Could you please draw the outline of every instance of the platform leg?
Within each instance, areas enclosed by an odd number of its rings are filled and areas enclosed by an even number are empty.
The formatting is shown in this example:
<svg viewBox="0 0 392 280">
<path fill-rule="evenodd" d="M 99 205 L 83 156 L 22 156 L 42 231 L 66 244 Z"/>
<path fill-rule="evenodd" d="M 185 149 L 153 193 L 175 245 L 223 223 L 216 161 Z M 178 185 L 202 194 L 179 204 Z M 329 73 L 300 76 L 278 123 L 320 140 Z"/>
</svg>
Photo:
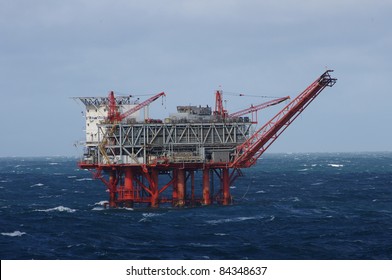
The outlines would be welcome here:
<svg viewBox="0 0 392 280">
<path fill-rule="evenodd" d="M 178 196 L 178 205 L 179 207 L 183 207 L 185 204 L 185 170 L 183 169 L 179 169 L 178 172 L 177 180 Z"/>
<path fill-rule="evenodd" d="M 117 207 L 116 198 L 116 172 L 117 171 L 113 170 L 111 172 L 110 170 L 109 181 L 109 206 L 114 208 Z"/>
<path fill-rule="evenodd" d="M 210 174 L 209 169 L 205 168 L 204 170 L 203 168 L 203 204 L 205 205 L 209 205 L 211 204 L 210 191 Z"/>
<path fill-rule="evenodd" d="M 223 205 L 227 205 L 231 204 L 230 185 L 229 180 L 230 182 L 229 173 L 229 169 L 227 168 L 223 168 L 222 171 L 222 178 L 223 196 Z"/>
<path fill-rule="evenodd" d="M 151 207 L 153 208 L 157 208 L 159 205 L 159 198 L 158 181 L 158 177 L 159 173 L 157 169 L 153 169 L 152 168 L 150 189 L 152 193 L 151 198 Z"/>
<path fill-rule="evenodd" d="M 123 198 L 125 201 L 125 206 L 128 207 L 133 207 L 134 201 L 134 193 L 133 176 L 133 172 L 132 168 L 127 168 L 125 169 L 124 188 L 124 194 Z"/>
</svg>

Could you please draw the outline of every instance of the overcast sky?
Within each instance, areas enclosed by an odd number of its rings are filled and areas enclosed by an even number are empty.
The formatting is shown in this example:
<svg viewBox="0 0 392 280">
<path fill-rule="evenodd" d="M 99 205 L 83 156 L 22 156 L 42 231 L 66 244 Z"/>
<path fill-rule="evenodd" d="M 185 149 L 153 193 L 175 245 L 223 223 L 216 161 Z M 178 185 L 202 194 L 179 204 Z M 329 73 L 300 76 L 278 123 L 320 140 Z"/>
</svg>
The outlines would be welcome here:
<svg viewBox="0 0 392 280">
<path fill-rule="evenodd" d="M 133 1 L 129 0 L 59 1 L 0 0 L 0 68 L 1 108 L 0 112 L 1 132 L 0 156 L 41 156 L 62 155 L 75 156 L 83 150 L 73 147 L 74 141 L 83 140 L 84 119 L 81 114 L 83 106 L 69 98 L 75 96 L 106 96 L 111 89 L 120 94 L 152 94 L 165 91 L 167 95 L 165 107 L 157 100 L 150 108 L 152 117 L 163 118 L 174 112 L 177 105 L 214 105 L 214 91 L 221 86 L 222 91 L 243 93 L 253 95 L 296 96 L 328 68 L 333 69 L 338 82 L 333 88 L 327 88 L 280 137 L 269 150 L 273 152 L 329 152 L 392 151 L 392 96 L 390 86 L 392 78 L 392 1 L 386 0 L 301 0 L 262 0 Z M 265 101 L 257 98 L 226 96 L 228 111 L 235 111 Z M 261 112 L 259 120 L 264 123 L 268 116 L 277 112 L 282 107 L 276 106 Z"/>
</svg>

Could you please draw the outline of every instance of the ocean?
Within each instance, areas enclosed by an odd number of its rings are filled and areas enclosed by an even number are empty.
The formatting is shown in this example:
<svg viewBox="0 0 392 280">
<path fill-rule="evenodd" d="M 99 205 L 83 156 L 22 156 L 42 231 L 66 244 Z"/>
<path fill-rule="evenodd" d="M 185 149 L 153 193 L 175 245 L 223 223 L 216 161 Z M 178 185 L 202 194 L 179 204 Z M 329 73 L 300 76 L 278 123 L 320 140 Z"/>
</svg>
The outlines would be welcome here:
<svg viewBox="0 0 392 280">
<path fill-rule="evenodd" d="M 254 167 L 243 170 L 245 176 L 238 179 L 231 188 L 235 204 L 228 206 L 214 205 L 210 206 L 175 208 L 165 204 L 160 209 L 136 208 L 105 209 L 103 205 L 108 198 L 108 194 L 100 181 L 92 180 L 90 172 L 77 169 L 77 158 L 53 157 L 31 158 L 0 158 L 0 256 L 2 260 L 25 259 L 117 259 L 186 259 L 213 259 L 324 260 L 392 259 L 392 152 L 385 153 L 265 154 Z"/>
</svg>

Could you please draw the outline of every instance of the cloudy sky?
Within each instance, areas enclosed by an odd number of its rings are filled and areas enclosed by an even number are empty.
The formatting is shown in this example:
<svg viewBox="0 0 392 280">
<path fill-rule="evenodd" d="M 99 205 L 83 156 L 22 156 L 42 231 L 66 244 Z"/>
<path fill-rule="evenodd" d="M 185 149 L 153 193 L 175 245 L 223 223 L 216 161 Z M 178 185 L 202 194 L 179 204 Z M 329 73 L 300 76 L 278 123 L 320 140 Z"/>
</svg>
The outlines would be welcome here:
<svg viewBox="0 0 392 280">
<path fill-rule="evenodd" d="M 163 91 L 167 92 L 166 105 L 156 102 L 150 108 L 152 117 L 162 118 L 175 111 L 176 105 L 214 105 L 214 91 L 220 87 L 223 91 L 253 95 L 296 96 L 328 68 L 333 69 L 338 82 L 333 88 L 327 88 L 271 147 L 270 152 L 329 152 L 392 151 L 392 96 L 390 88 L 392 73 L 392 0 L 298 0 L 194 0 L 153 1 L 112 0 L 56 1 L 0 0 L 0 68 L 1 108 L 0 112 L 1 132 L 0 156 L 44 156 L 59 155 L 75 156 L 82 151 L 74 147 L 75 141 L 83 140 L 84 119 L 81 114 L 83 106 L 69 98 L 75 96 L 106 96 L 110 89 L 120 94 L 151 94 Z M 265 101 L 259 98 L 224 96 L 229 112 Z M 261 112 L 259 120 L 265 122 L 270 114 L 276 113 L 279 108 L 275 107 Z"/>
</svg>

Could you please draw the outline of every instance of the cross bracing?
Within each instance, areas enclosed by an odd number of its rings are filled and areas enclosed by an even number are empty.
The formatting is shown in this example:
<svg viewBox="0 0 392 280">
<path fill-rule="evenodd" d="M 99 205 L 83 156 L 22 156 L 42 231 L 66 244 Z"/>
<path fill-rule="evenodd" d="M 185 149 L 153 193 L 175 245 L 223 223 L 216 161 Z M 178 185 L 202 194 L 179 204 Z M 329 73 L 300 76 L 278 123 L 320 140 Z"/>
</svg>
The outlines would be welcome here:
<svg viewBox="0 0 392 280">
<path fill-rule="evenodd" d="M 221 123 L 168 123 L 148 124 L 144 123 L 128 124 L 98 124 L 99 142 L 106 138 L 104 152 L 97 148 L 98 156 L 98 162 L 105 163 L 106 155 L 114 161 L 128 161 L 122 163 L 147 164 L 154 160 L 161 159 L 172 161 L 183 161 L 202 162 L 210 159 L 211 153 L 219 151 L 229 153 L 249 138 L 251 124 L 235 122 L 227 123 L 219 122 Z"/>
</svg>

